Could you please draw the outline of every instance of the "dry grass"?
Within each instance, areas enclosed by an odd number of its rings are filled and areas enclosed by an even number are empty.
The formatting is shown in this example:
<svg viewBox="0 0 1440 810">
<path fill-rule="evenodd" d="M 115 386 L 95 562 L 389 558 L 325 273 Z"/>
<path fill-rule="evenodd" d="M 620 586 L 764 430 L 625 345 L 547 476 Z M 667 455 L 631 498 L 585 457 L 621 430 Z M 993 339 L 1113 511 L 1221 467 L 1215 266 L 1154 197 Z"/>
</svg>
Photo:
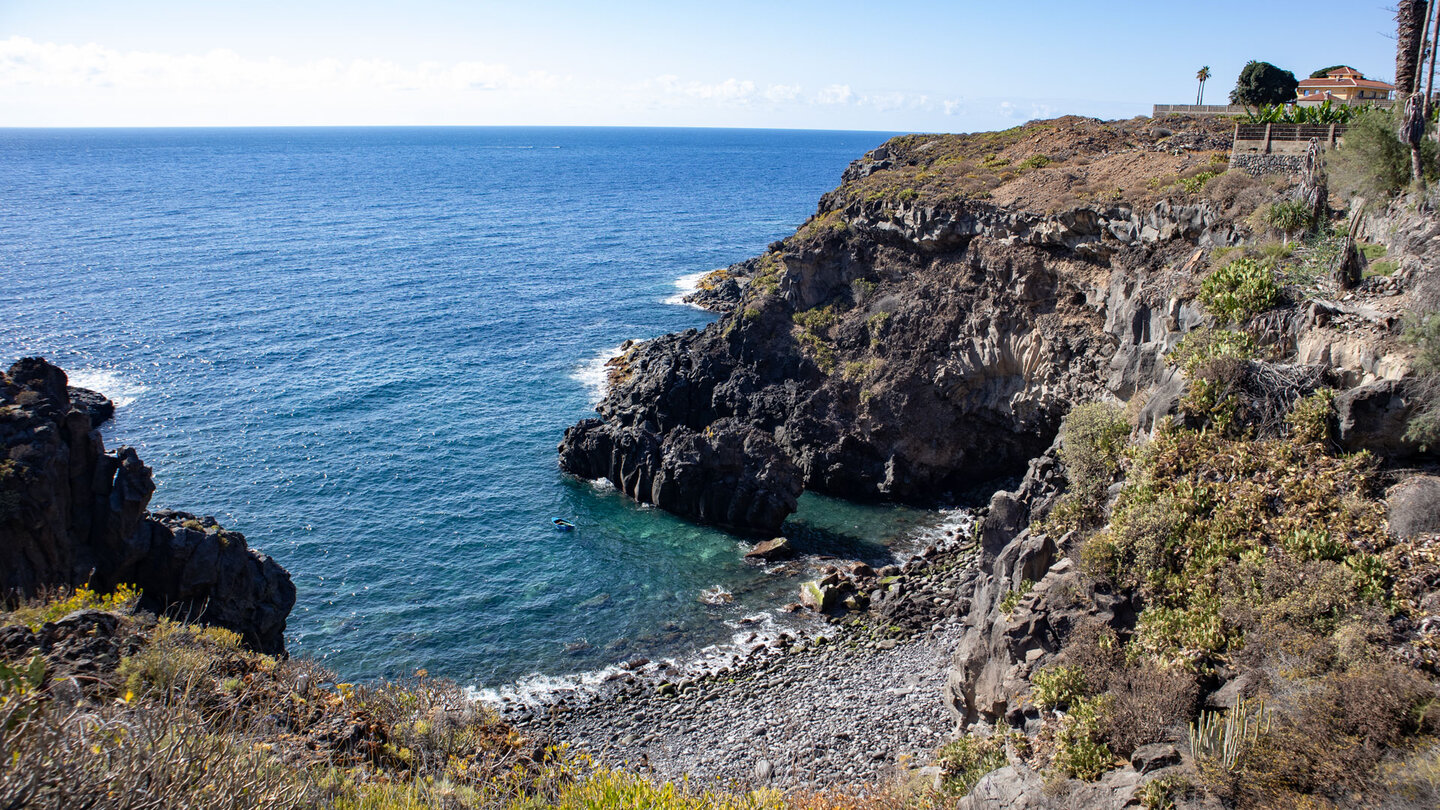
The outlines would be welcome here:
<svg viewBox="0 0 1440 810">
<path fill-rule="evenodd" d="M 1163 197 L 1191 195 L 1181 181 L 1218 166 L 1216 155 L 1227 149 L 1231 123 L 1203 118 L 1158 123 L 1147 119 L 1108 122 L 1074 116 L 1030 123 L 998 132 L 946 135 L 906 135 L 887 141 L 894 166 L 838 188 L 826 201 L 832 210 L 859 201 L 902 203 L 913 200 L 935 203 L 964 199 L 979 200 L 1041 212 L 1060 210 L 1082 204 L 1144 204 Z"/>
<path fill-rule="evenodd" d="M 818 791 L 792 794 L 663 782 L 639 773 L 598 768 L 586 758 L 521 735 L 452 682 L 418 673 L 402 681 L 359 684 L 336 683 L 334 675 L 308 660 L 282 661 L 246 650 L 236 634 L 133 613 L 133 592 L 110 598 L 88 592 L 56 592 L 49 601 L 28 601 L 0 614 L 0 625 L 31 632 L 0 664 L 0 807 L 63 810 L 79 807 L 232 809 L 322 807 L 350 810 L 445 808 L 658 808 L 662 810 L 783 810 L 787 808 L 913 808 L 937 806 L 923 790 L 879 788 L 852 793 Z M 47 625 L 36 617 L 59 618 L 78 605 L 111 611 L 87 624 Z M 110 663 L 99 669 L 71 658 L 97 653 Z"/>
</svg>

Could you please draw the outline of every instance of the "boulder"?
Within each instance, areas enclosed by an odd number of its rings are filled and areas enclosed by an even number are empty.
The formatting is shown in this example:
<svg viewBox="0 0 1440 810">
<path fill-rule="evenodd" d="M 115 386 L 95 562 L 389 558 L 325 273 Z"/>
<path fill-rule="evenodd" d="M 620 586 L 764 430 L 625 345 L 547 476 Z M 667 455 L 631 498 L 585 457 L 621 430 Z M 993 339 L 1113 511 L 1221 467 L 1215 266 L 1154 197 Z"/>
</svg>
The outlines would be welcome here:
<svg viewBox="0 0 1440 810">
<path fill-rule="evenodd" d="M 1406 382 L 1398 380 L 1382 380 L 1377 382 L 1345 390 L 1334 398 L 1337 426 L 1337 440 L 1348 453 L 1367 450 L 1383 457 L 1402 458 L 1415 455 L 1419 450 L 1416 444 L 1403 438 L 1414 407 L 1414 397 Z"/>
<path fill-rule="evenodd" d="M 71 405 L 85 413 L 90 419 L 91 427 L 98 427 L 113 417 L 115 410 L 115 404 L 101 393 L 88 389 L 69 385 L 68 389 Z"/>
<path fill-rule="evenodd" d="M 817 612 L 824 613 L 830 612 L 838 606 L 840 599 L 836 586 L 823 584 L 818 580 L 803 582 L 800 587 L 800 601 L 802 605 Z"/>
<path fill-rule="evenodd" d="M 1134 770 L 1142 774 L 1180 763 L 1182 758 L 1180 752 L 1174 745 L 1167 743 L 1154 743 L 1141 746 L 1135 749 L 1130 758 L 1131 765 Z"/>
<path fill-rule="evenodd" d="M 1044 791 L 1044 779 L 1038 772 L 1024 765 L 1009 765 L 988 773 L 979 779 L 970 793 L 956 803 L 957 810 L 986 810 L 990 808 L 1005 808 L 1009 810 L 1040 810 L 1049 804 Z"/>
<path fill-rule="evenodd" d="M 755 548 L 744 554 L 745 559 L 759 560 L 768 562 L 793 558 L 797 552 L 786 537 L 778 537 L 770 540 L 763 541 L 757 544 Z"/>
<path fill-rule="evenodd" d="M 1429 475 L 1417 475 L 1406 479 L 1390 489 L 1387 493 L 1389 529 L 1400 537 L 1411 537 L 1421 534 L 1440 533 L 1440 477 Z"/>
</svg>

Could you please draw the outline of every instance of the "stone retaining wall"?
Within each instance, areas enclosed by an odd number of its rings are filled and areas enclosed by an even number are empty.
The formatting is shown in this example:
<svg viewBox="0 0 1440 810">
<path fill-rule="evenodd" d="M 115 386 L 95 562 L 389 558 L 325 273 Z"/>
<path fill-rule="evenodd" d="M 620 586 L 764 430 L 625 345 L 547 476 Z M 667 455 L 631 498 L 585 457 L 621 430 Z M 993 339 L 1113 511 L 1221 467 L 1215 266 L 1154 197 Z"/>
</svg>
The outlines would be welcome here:
<svg viewBox="0 0 1440 810">
<path fill-rule="evenodd" d="M 1305 158 L 1304 154 L 1233 154 L 1228 167 L 1233 170 L 1239 170 L 1256 177 L 1266 174 L 1295 174 L 1302 170 Z"/>
</svg>

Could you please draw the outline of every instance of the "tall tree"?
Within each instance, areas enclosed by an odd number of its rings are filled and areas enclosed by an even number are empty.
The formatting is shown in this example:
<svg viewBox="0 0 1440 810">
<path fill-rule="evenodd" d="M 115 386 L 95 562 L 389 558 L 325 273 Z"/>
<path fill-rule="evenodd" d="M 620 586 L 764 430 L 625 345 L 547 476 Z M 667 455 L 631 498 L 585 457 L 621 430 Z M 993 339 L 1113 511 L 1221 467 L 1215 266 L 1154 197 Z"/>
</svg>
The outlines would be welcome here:
<svg viewBox="0 0 1440 810">
<path fill-rule="evenodd" d="M 1208 65 L 1203 67 L 1197 72 L 1196 77 L 1199 83 L 1199 88 L 1197 92 L 1197 105 L 1203 104 L 1203 91 L 1205 83 L 1211 75 L 1210 67 Z"/>
<path fill-rule="evenodd" d="M 1416 90 L 1416 81 L 1423 42 L 1424 31 L 1427 26 L 1429 6 L 1427 0 L 1399 0 L 1396 13 L 1397 33 L 1396 69 L 1395 81 L 1397 97 L 1401 103 Z"/>
<path fill-rule="evenodd" d="M 1253 107 L 1284 104 L 1295 100 L 1298 83 L 1292 72 L 1278 68 L 1271 63 L 1252 60 L 1246 64 L 1239 75 L 1235 89 L 1230 92 L 1230 103 Z"/>
</svg>

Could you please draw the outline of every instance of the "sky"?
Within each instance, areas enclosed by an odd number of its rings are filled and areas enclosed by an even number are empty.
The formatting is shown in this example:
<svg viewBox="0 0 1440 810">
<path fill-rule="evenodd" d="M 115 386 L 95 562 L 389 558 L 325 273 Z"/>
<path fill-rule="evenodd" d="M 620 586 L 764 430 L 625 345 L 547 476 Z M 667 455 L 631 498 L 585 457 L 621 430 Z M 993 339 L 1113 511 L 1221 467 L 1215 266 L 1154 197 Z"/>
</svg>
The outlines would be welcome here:
<svg viewBox="0 0 1440 810">
<path fill-rule="evenodd" d="M 1270 61 L 1303 77 L 1318 67 L 1344 62 L 1372 77 L 1390 81 L 1394 73 L 1393 6 L 1383 0 L 1283 2 L 968 2 L 872 2 L 787 0 L 721 2 L 400 0 L 0 0 L 0 127 L 422 125 L 690 126 L 945 132 L 984 131 L 1065 113 L 1117 119 L 1150 113 L 1152 103 L 1194 103 L 1200 66 L 1212 68 L 1205 101 L 1222 104 L 1242 66 L 1251 59 Z"/>
</svg>

